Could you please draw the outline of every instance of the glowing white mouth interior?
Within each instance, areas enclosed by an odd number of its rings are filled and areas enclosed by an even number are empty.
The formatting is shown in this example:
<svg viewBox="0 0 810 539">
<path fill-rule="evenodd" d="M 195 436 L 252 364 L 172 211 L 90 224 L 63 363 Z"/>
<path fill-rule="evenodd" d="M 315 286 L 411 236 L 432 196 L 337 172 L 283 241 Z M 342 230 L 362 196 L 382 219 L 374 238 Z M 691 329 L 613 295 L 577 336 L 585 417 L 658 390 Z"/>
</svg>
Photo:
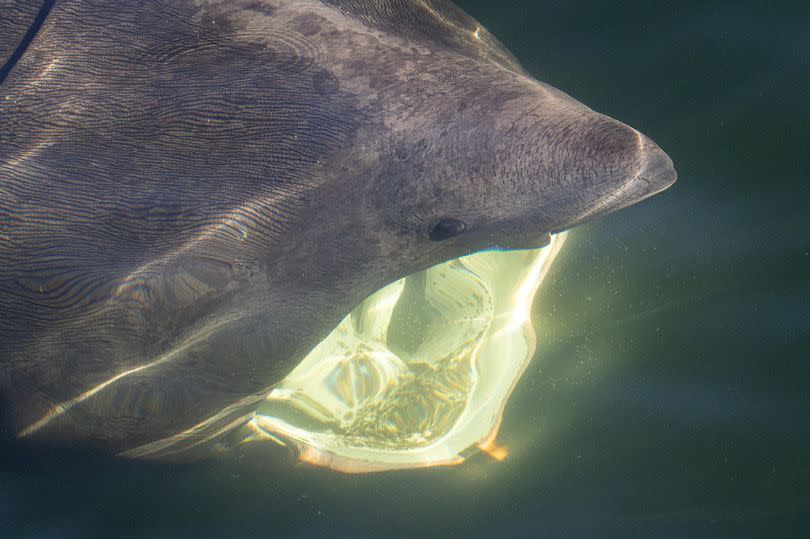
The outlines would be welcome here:
<svg viewBox="0 0 810 539">
<path fill-rule="evenodd" d="M 503 457 L 493 446 L 503 409 L 511 391 L 534 354 L 537 339 L 530 319 L 534 295 L 562 246 L 564 235 L 559 235 L 544 249 L 523 251 L 488 251 L 448 262 L 399 281 L 375 293 L 348 315 L 267 397 L 252 420 L 252 428 L 296 446 L 302 460 L 347 472 L 364 472 L 458 463 L 474 445 Z"/>
</svg>

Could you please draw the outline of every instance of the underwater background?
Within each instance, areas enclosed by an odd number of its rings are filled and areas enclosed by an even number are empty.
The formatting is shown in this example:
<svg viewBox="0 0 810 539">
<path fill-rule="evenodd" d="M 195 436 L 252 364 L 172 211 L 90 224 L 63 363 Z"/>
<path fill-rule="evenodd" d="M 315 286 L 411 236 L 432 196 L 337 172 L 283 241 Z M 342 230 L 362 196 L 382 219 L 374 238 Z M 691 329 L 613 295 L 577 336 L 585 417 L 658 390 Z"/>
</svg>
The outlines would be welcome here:
<svg viewBox="0 0 810 539">
<path fill-rule="evenodd" d="M 246 452 L 240 459 L 179 465 L 114 459 L 19 447 L 0 447 L 0 536 L 323 536 L 756 537 L 807 537 L 810 530 L 810 132 L 810 2 L 699 1 L 614 3 L 582 0 L 564 2 L 458 0 L 459 4 L 505 43 L 531 73 L 599 111 L 632 125 L 655 140 L 674 160 L 680 179 L 671 189 L 643 203 L 572 231 L 534 306 L 539 350 L 508 403 L 499 439 L 510 448 L 509 458 L 501 464 L 481 454 L 460 466 L 354 477 L 296 465 L 281 451 L 274 460 Z"/>
</svg>

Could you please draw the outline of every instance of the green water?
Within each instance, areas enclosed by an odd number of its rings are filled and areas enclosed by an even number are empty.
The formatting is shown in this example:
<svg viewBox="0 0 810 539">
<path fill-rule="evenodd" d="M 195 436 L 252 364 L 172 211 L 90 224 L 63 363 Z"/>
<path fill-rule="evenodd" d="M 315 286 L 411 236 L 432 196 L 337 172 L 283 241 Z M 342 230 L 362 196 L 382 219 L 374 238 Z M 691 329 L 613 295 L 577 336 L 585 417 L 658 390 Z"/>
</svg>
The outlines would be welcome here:
<svg viewBox="0 0 810 539">
<path fill-rule="evenodd" d="M 89 536 L 146 535 L 386 535 L 594 537 L 801 537 L 810 534 L 810 209 L 810 6 L 805 2 L 545 2 L 458 1 L 507 44 L 532 73 L 595 108 L 647 133 L 673 157 L 681 179 L 672 189 L 644 203 L 574 231 L 538 298 L 539 352 L 510 400 L 500 438 L 512 452 L 503 464 L 481 456 L 460 467 L 366 476 L 347 476 L 293 466 L 283 452 L 274 461 L 243 459 L 183 466 L 96 459 L 60 453 L 13 453 L 0 460 L 0 534 Z"/>
</svg>

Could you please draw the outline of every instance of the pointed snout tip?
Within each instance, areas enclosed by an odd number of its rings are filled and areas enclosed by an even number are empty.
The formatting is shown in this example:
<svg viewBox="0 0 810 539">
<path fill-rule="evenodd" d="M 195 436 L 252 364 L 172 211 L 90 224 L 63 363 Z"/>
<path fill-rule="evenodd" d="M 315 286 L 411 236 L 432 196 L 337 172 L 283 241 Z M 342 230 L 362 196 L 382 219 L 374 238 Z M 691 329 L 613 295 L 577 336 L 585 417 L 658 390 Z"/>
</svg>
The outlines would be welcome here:
<svg viewBox="0 0 810 539">
<path fill-rule="evenodd" d="M 649 187 L 648 196 L 664 190 L 671 186 L 677 179 L 677 173 L 670 157 L 654 143 L 650 143 L 646 149 L 646 157 L 645 162 L 638 175 L 638 179 L 644 181 Z"/>
</svg>

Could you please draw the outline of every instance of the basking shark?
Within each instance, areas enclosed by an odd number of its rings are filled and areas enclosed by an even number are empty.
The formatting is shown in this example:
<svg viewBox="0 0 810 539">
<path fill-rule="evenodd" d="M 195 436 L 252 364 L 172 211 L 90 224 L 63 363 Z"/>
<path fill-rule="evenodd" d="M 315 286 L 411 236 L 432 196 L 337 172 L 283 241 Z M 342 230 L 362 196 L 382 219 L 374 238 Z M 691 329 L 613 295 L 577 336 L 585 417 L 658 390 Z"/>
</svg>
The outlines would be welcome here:
<svg viewBox="0 0 810 539">
<path fill-rule="evenodd" d="M 0 421 L 6 435 L 44 443 L 98 448 L 111 453 L 127 452 L 213 420 L 221 433 L 237 426 L 247 412 L 364 299 L 397 280 L 458 257 L 491 249 L 528 249 L 544 246 L 553 234 L 630 205 L 665 189 L 677 179 L 671 160 L 655 143 L 634 129 L 594 111 L 560 91 L 531 77 L 488 30 L 447 0 L 180 0 L 145 2 L 130 0 L 0 0 Z"/>
</svg>

